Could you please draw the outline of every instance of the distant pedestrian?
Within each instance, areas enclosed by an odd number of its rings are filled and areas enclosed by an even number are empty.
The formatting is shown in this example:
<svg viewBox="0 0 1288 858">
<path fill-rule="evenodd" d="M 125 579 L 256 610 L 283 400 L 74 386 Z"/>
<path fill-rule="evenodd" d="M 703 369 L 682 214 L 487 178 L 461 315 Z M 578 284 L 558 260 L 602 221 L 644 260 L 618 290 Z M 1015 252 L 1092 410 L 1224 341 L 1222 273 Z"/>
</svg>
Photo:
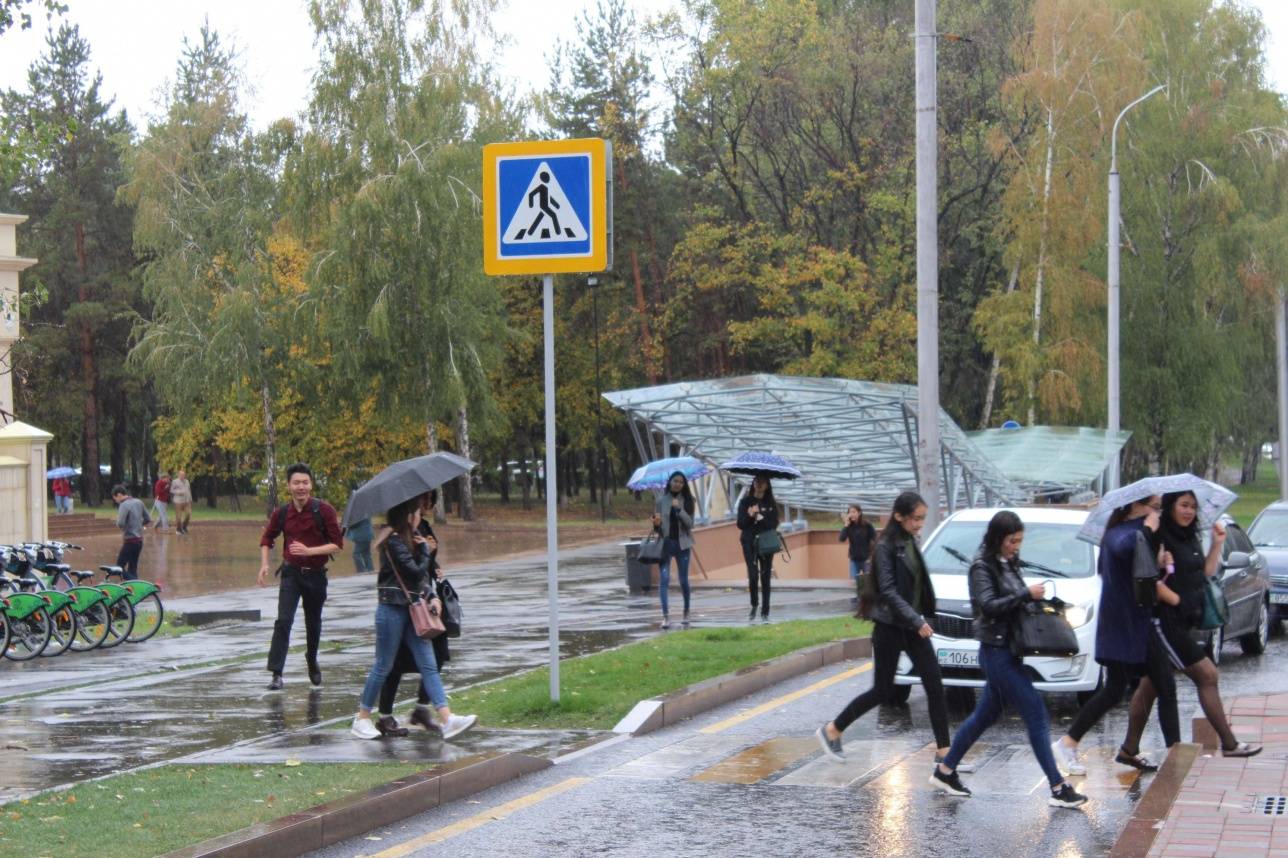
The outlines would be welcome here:
<svg viewBox="0 0 1288 858">
<path fill-rule="evenodd" d="M 876 532 L 874 526 L 864 517 L 861 504 L 852 502 L 842 516 L 843 525 L 837 541 L 848 543 L 849 572 L 855 587 L 855 599 L 856 613 L 861 607 L 862 597 L 864 589 L 864 576 L 870 572 L 872 551 L 876 540 Z"/>
<path fill-rule="evenodd" d="M 191 485 L 183 469 L 179 469 L 169 485 L 169 494 L 174 506 L 176 533 L 187 535 L 191 515 L 193 500 Z"/>
<path fill-rule="evenodd" d="M 756 537 L 759 533 L 776 530 L 779 523 L 779 512 L 769 479 L 763 475 L 756 475 L 753 480 L 751 488 L 739 503 L 737 513 L 737 525 L 741 532 L 740 540 L 747 572 L 751 607 L 748 617 L 749 621 L 755 620 L 758 610 L 763 621 L 768 621 L 770 608 L 770 596 L 774 552 L 762 552 L 758 549 Z"/>
<path fill-rule="evenodd" d="M 1104 679 L 1099 691 L 1081 707 L 1065 735 L 1052 745 L 1057 761 L 1069 774 L 1082 775 L 1087 771 L 1076 752 L 1082 737 L 1112 708 L 1120 703 L 1132 679 L 1140 680 L 1131 698 L 1126 737 L 1115 757 L 1116 762 L 1144 771 L 1155 771 L 1159 765 L 1141 753 L 1138 744 L 1157 696 L 1175 699 L 1176 687 L 1171 668 L 1152 621 L 1151 610 L 1138 604 L 1133 571 L 1138 534 L 1145 536 L 1146 551 L 1163 566 L 1160 529 L 1161 496 L 1153 495 L 1115 510 L 1108 520 L 1100 545 L 1097 570 L 1102 580 L 1095 645 L 1096 660 L 1104 667 Z M 1170 747 L 1181 739 L 1175 704 L 1161 706 L 1159 712 L 1165 744 Z"/>
<path fill-rule="evenodd" d="M 652 522 L 662 536 L 663 545 L 659 568 L 660 578 L 659 591 L 662 615 L 662 629 L 670 629 L 668 595 L 672 557 L 675 561 L 682 592 L 683 606 L 682 624 L 688 627 L 690 620 L 691 590 L 689 580 L 689 564 L 694 543 L 692 532 L 695 501 L 685 475 L 677 470 L 670 475 L 667 488 L 657 497 Z M 766 584 L 766 617 L 768 612 L 768 590 Z"/>
<path fill-rule="evenodd" d="M 55 502 L 56 514 L 69 514 L 71 511 L 72 491 L 70 481 L 64 477 L 58 477 L 52 481 L 52 488 Z"/>
<path fill-rule="evenodd" d="M 282 677 L 297 606 L 303 603 L 306 634 L 306 663 L 310 682 L 316 688 L 323 683 L 318 661 L 323 607 L 327 596 L 327 565 L 332 555 L 341 551 L 343 539 L 335 509 L 331 505 L 312 496 L 313 483 L 311 470 L 303 462 L 288 466 L 287 473 L 290 501 L 272 511 L 261 537 L 261 566 L 257 580 L 260 587 L 266 586 L 270 569 L 270 553 L 277 536 L 283 536 L 282 562 L 276 571 L 280 578 L 277 615 L 266 668 L 273 675 L 268 690 L 279 690 L 284 686 Z"/>
<path fill-rule="evenodd" d="M 895 675 L 901 653 L 907 655 L 925 690 L 930 718 L 937 748 L 936 761 L 941 761 L 950 749 L 947 709 L 939 664 L 930 639 L 934 631 L 928 621 L 936 613 L 936 598 L 931 579 L 917 544 L 917 538 L 925 523 L 928 506 L 917 493 L 909 491 L 899 495 L 894 502 L 891 514 L 876 543 L 872 579 L 868 586 L 872 592 L 870 616 L 874 624 L 871 640 L 874 666 L 872 687 L 852 700 L 834 720 L 817 729 L 816 736 L 826 755 L 837 762 L 844 760 L 840 736 L 850 724 L 879 704 L 893 701 Z"/>
<path fill-rule="evenodd" d="M 1223 547 L 1227 535 L 1223 523 L 1212 524 L 1210 545 L 1205 556 L 1198 528 L 1198 501 L 1193 491 L 1163 494 L 1161 521 L 1162 542 L 1172 569 L 1158 585 L 1158 600 L 1152 622 L 1172 667 L 1185 673 L 1194 683 L 1203 713 L 1220 738 L 1224 757 L 1249 757 L 1261 752 L 1261 746 L 1238 741 L 1225 714 L 1220 694 L 1218 668 L 1193 636 L 1203 616 L 1205 579 L 1219 574 Z M 1163 714 L 1162 707 L 1178 705 L 1174 694 L 1169 699 L 1159 698 L 1160 719 L 1179 719 L 1178 713 Z"/>
<path fill-rule="evenodd" d="M 1017 514 L 1008 510 L 996 513 L 990 521 L 978 554 L 969 569 L 969 592 L 975 620 L 975 635 L 979 643 L 979 659 L 986 683 L 975 709 L 958 730 L 946 757 L 936 765 L 929 782 L 938 789 L 960 797 L 972 794 L 961 781 L 957 770 L 965 753 L 1000 716 L 1006 704 L 1017 710 L 1026 726 L 1030 745 L 1051 787 L 1048 804 L 1058 807 L 1076 807 L 1088 801 L 1061 774 L 1052 753 L 1049 721 L 1046 706 L 1023 667 L 1022 659 L 1009 648 L 1018 614 L 1025 604 L 1045 597 L 1045 584 L 1026 585 L 1017 565 L 1025 527 Z"/>
<path fill-rule="evenodd" d="M 127 488 L 120 483 L 111 489 L 112 499 L 118 505 L 117 526 L 122 532 L 123 542 L 117 557 L 116 565 L 121 567 L 123 580 L 134 580 L 138 578 L 139 561 L 143 545 L 143 532 L 151 520 L 142 501 L 129 495 Z"/>
<path fill-rule="evenodd" d="M 345 536 L 352 545 L 352 554 L 355 572 L 359 574 L 374 572 L 374 566 L 372 556 L 372 541 L 374 537 L 373 528 L 370 519 L 364 519 L 349 526 L 345 532 Z"/>
<path fill-rule="evenodd" d="M 400 727 L 393 713 L 401 678 L 405 674 L 418 672 L 414 654 L 404 642 L 399 648 L 392 668 L 380 690 L 378 705 L 379 716 L 374 725 L 383 736 L 404 736 L 408 734 L 407 728 Z M 419 498 L 421 518 L 416 531 L 424 540 L 429 553 L 430 563 L 427 583 L 421 598 L 430 599 L 437 595 L 437 587 L 443 573 L 437 559 L 439 544 L 430 523 L 433 518 L 439 492 L 435 488 Z M 410 716 L 410 722 L 432 732 L 441 733 L 441 726 L 435 722 L 428 695 L 423 684 L 417 682 L 417 703 Z M 441 679 L 442 669 L 451 659 L 448 636 L 442 633 L 430 641 Z M 375 544 L 377 551 L 391 532 L 389 526 L 382 526 Z"/>
<path fill-rule="evenodd" d="M 375 660 L 362 691 L 359 710 L 352 723 L 351 734 L 359 738 L 374 739 L 383 735 L 370 718 L 381 688 L 392 669 L 400 646 L 405 645 L 410 650 L 419 670 L 422 687 L 437 710 L 444 740 L 449 739 L 471 728 L 477 722 L 477 716 L 454 715 L 450 710 L 431 644 L 416 634 L 409 611 L 409 597 L 418 601 L 429 584 L 430 552 L 427 540 L 416 531 L 422 517 L 420 498 L 413 498 L 388 510 L 387 519 L 391 532 L 381 545 L 381 564 L 377 582 L 378 601 L 375 618 L 376 636 Z M 441 603 L 435 594 L 430 600 L 430 610 L 441 610 Z"/>
<path fill-rule="evenodd" d="M 154 502 L 152 512 L 158 523 L 157 530 L 162 531 L 168 530 L 167 507 L 170 501 L 170 476 L 168 471 L 161 474 L 154 484 L 153 489 Z"/>
</svg>

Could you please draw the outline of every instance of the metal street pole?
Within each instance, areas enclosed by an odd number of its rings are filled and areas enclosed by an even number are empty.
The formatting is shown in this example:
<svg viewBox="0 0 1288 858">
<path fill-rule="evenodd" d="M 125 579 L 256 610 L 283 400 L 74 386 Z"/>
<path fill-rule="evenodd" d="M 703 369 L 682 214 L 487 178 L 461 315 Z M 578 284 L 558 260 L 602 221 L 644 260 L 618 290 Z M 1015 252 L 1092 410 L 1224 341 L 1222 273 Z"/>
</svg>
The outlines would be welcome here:
<svg viewBox="0 0 1288 858">
<path fill-rule="evenodd" d="M 1288 452 L 1288 327 L 1285 303 L 1288 298 L 1282 287 L 1276 297 L 1276 343 L 1278 386 L 1278 458 L 1277 462 L 1279 482 L 1280 499 L 1288 499 L 1288 461 L 1285 457 Z"/>
<path fill-rule="evenodd" d="M 558 565 L 556 447 L 554 348 L 554 312 L 553 275 L 546 274 L 543 278 L 544 387 L 545 391 L 545 471 L 547 522 L 547 558 L 548 572 L 550 691 L 552 701 L 558 702 L 560 698 L 558 612 Z"/>
<path fill-rule="evenodd" d="M 599 477 L 599 499 L 602 523 L 606 522 L 607 503 L 606 494 L 607 477 L 605 471 L 605 459 L 603 445 L 603 431 L 601 417 L 602 386 L 601 382 L 597 298 L 599 282 L 597 277 L 592 276 L 587 278 L 587 285 L 591 290 L 594 337 L 595 385 L 596 452 L 598 460 L 596 470 Z"/>
<path fill-rule="evenodd" d="M 928 533 L 938 524 L 941 500 L 938 350 L 937 148 L 936 0 L 916 0 L 915 15 L 916 200 L 917 325 L 918 329 L 918 434 L 917 457 L 920 493 L 928 505 L 926 527 Z"/>
<path fill-rule="evenodd" d="M 1108 295 L 1107 350 L 1108 376 L 1108 431 L 1112 440 L 1120 430 L 1120 404 L 1119 399 L 1120 377 L 1119 354 L 1120 330 L 1120 230 L 1120 178 L 1117 167 L 1116 150 L 1116 136 L 1120 122 L 1129 110 L 1157 93 L 1168 88 L 1165 84 L 1155 88 L 1124 107 L 1115 120 L 1111 135 L 1111 161 L 1108 185 L 1108 268 L 1107 273 Z M 1109 466 L 1106 491 L 1116 489 L 1120 483 L 1120 456 L 1114 456 Z"/>
</svg>

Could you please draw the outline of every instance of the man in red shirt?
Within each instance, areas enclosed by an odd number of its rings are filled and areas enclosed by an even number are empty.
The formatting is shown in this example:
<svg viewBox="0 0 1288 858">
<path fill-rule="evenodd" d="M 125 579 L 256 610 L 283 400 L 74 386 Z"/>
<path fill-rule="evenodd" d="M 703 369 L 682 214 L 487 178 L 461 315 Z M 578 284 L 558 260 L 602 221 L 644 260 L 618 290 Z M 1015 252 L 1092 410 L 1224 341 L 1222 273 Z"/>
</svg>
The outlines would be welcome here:
<svg viewBox="0 0 1288 858">
<path fill-rule="evenodd" d="M 170 473 L 166 471 L 161 473 L 154 485 L 154 503 L 152 512 L 158 523 L 157 530 L 162 531 L 168 530 L 167 507 L 170 501 Z"/>
<path fill-rule="evenodd" d="M 280 690 L 283 686 L 282 676 L 296 610 L 303 601 L 306 632 L 306 660 L 310 682 L 315 688 L 321 686 L 322 678 L 317 659 L 320 640 L 322 611 L 327 591 L 327 564 L 331 555 L 341 551 L 343 540 L 336 511 L 331 505 L 312 497 L 312 475 L 307 465 L 298 462 L 287 468 L 288 490 L 292 500 L 271 513 L 261 538 L 261 565 L 257 581 L 259 586 L 267 586 L 270 569 L 270 552 L 278 535 L 284 536 L 279 586 L 278 611 L 266 667 L 272 674 L 269 690 Z"/>
</svg>

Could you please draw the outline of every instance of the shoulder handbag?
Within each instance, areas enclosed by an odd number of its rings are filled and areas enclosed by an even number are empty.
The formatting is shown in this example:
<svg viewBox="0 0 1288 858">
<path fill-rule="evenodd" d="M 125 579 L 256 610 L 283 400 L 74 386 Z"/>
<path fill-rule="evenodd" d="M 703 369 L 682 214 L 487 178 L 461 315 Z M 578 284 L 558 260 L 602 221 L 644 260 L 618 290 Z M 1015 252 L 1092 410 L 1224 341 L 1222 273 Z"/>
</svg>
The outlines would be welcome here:
<svg viewBox="0 0 1288 858">
<path fill-rule="evenodd" d="M 758 556 L 773 555 L 783 550 L 784 544 L 781 536 L 777 529 L 759 531 L 753 538 L 755 551 Z"/>
<path fill-rule="evenodd" d="M 1071 657 L 1079 653 L 1079 645 L 1072 627 L 1064 615 L 1065 603 L 1057 598 L 1026 602 L 1017 610 L 1012 628 L 1011 650 L 1017 657 L 1034 656 Z"/>
<path fill-rule="evenodd" d="M 430 640 L 444 633 L 446 628 L 438 612 L 430 607 L 426 601 L 417 595 L 414 599 L 407 589 L 388 550 L 387 544 L 384 549 L 385 557 L 389 562 L 395 577 L 408 601 L 408 610 L 416 635 L 423 639 Z"/>
<path fill-rule="evenodd" d="M 1203 603 L 1201 617 L 1199 621 L 1198 628 L 1202 630 L 1212 630 L 1224 626 L 1229 619 L 1229 606 L 1221 586 L 1213 576 L 1204 575 L 1203 586 Z"/>
<path fill-rule="evenodd" d="M 663 541 L 659 533 L 653 532 L 640 543 L 637 559 L 640 563 L 652 564 L 660 564 L 663 550 Z"/>
<path fill-rule="evenodd" d="M 1156 585 L 1159 578 L 1159 571 L 1156 553 L 1151 548 L 1143 533 L 1137 532 L 1135 538 L 1135 545 L 1132 563 L 1132 581 L 1135 600 L 1138 606 L 1145 609 L 1151 609 L 1157 602 L 1157 590 Z"/>
<path fill-rule="evenodd" d="M 437 583 L 437 592 L 442 605 L 441 617 L 447 638 L 456 638 L 460 636 L 463 614 L 460 601 L 457 592 L 447 579 L 440 579 Z"/>
</svg>

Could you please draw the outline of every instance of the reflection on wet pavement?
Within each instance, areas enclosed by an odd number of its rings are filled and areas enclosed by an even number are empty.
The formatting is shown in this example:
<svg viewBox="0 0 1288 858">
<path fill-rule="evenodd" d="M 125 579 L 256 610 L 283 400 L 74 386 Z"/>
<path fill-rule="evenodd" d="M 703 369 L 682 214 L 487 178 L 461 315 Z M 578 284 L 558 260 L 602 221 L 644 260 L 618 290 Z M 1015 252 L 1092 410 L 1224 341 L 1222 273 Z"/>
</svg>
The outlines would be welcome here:
<svg viewBox="0 0 1288 858">
<path fill-rule="evenodd" d="M 321 690 L 310 691 L 299 651 L 288 657 L 285 693 L 267 692 L 264 661 L 275 615 L 276 589 L 244 589 L 169 602 L 172 608 L 199 610 L 221 605 L 261 609 L 264 620 L 101 651 L 0 666 L 0 726 L 10 747 L 0 750 L 0 803 L 55 786 L 201 752 L 240 745 L 352 716 L 373 655 L 374 577 L 350 576 L 332 580 L 324 616 Z M 449 568 L 466 610 L 464 636 L 452 642 L 452 659 L 443 672 L 448 691 L 547 663 L 545 556 L 531 555 Z M 561 653 L 564 657 L 595 651 L 656 634 L 656 597 L 627 595 L 619 545 L 612 543 L 568 551 L 560 563 Z M 701 590 L 695 596 L 695 621 L 702 626 L 744 622 L 745 593 Z M 834 615 L 845 607 L 835 594 L 785 591 L 776 600 L 780 617 Z M 527 741 L 537 753 L 550 737 L 482 728 L 458 746 L 505 748 Z M 414 697 L 414 674 L 403 681 L 402 698 Z M 293 643 L 303 642 L 302 621 L 297 621 Z"/>
</svg>

